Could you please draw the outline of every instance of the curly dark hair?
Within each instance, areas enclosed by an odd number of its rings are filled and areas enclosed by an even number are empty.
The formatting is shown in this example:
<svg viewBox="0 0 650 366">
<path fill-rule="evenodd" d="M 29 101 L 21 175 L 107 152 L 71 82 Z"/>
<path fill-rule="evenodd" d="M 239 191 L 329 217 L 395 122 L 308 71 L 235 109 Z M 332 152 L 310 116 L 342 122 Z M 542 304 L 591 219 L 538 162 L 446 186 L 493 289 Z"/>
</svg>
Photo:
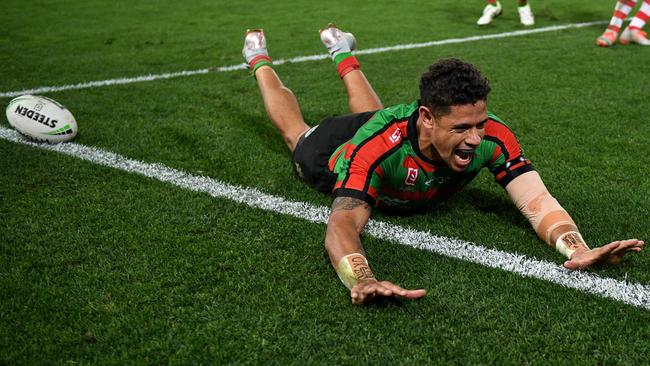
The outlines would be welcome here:
<svg viewBox="0 0 650 366">
<path fill-rule="evenodd" d="M 446 59 L 441 59 L 429 66 L 428 70 L 422 74 L 420 81 L 420 103 L 431 110 L 435 117 L 443 116 L 450 112 L 450 107 L 455 105 L 472 104 L 482 100 L 486 100 L 491 89 L 488 81 L 474 65 L 456 58 L 450 58 Z"/>
</svg>

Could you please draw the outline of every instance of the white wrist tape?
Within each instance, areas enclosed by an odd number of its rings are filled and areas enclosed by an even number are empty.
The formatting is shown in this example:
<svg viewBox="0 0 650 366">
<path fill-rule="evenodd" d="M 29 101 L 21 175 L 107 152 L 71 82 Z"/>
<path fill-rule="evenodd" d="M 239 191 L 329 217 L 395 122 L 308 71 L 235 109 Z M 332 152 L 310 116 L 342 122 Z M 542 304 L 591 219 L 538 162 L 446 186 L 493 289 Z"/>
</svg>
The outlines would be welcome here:
<svg viewBox="0 0 650 366">
<path fill-rule="evenodd" d="M 340 279 L 348 289 L 352 289 L 358 281 L 363 281 L 375 278 L 369 266 L 366 258 L 361 253 L 353 253 L 343 257 L 340 261 L 337 268 L 337 273 Z"/>
<path fill-rule="evenodd" d="M 572 254 L 579 248 L 582 247 L 589 249 L 585 243 L 580 233 L 576 231 L 569 231 L 559 236 L 555 244 L 555 249 L 559 252 L 563 254 L 568 258 L 571 259 Z"/>
</svg>

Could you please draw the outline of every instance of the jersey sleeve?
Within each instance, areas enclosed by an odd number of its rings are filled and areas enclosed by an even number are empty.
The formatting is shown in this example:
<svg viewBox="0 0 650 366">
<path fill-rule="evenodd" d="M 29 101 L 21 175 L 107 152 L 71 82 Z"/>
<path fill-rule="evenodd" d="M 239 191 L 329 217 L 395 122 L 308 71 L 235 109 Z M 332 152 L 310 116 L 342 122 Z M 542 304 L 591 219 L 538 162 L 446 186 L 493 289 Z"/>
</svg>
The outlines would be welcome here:
<svg viewBox="0 0 650 366">
<path fill-rule="evenodd" d="M 373 208 L 376 204 L 384 174 L 382 163 L 395 152 L 399 150 L 402 144 L 402 132 L 397 123 L 391 123 L 374 130 L 372 125 L 362 128 L 353 139 L 344 146 L 338 153 L 335 164 L 332 170 L 338 177 L 333 191 L 335 197 L 351 197 L 363 200 Z"/>
<path fill-rule="evenodd" d="M 513 179 L 522 174 L 534 170 L 531 161 L 525 158 L 521 147 L 513 132 L 503 123 L 494 119 L 490 119 L 486 126 L 485 140 L 492 142 L 496 145 L 491 158 L 488 164 L 488 168 L 495 178 L 496 182 L 505 188 Z"/>
<path fill-rule="evenodd" d="M 346 186 L 338 187 L 342 181 L 338 181 L 334 189 L 334 197 L 349 197 L 359 199 L 364 201 L 372 207 L 376 206 L 380 188 L 382 179 L 382 175 L 380 173 L 380 169 L 377 169 L 369 175 L 368 185 L 364 187 L 356 186 L 353 184 L 347 184 Z"/>
</svg>

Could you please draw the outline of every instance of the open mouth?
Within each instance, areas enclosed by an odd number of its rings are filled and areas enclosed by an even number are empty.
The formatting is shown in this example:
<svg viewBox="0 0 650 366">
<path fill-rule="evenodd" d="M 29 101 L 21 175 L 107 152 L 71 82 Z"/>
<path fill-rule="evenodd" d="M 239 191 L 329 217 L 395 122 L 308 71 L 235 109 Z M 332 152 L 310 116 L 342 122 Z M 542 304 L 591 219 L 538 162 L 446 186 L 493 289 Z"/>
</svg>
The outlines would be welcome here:
<svg viewBox="0 0 650 366">
<path fill-rule="evenodd" d="M 469 162 L 473 156 L 475 150 L 471 149 L 455 149 L 454 151 L 454 155 L 462 162 Z"/>
</svg>

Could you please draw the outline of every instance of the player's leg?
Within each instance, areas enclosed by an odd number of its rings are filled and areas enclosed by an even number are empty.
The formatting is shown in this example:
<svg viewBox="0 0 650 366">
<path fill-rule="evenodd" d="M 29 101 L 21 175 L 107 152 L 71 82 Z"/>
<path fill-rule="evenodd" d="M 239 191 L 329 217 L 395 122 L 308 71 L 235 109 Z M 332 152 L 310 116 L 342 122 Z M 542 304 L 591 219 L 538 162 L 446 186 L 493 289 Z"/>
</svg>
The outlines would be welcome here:
<svg viewBox="0 0 650 366">
<path fill-rule="evenodd" d="M 528 26 L 534 25 L 535 22 L 533 14 L 530 6 L 528 2 L 528 0 L 517 0 L 518 4 L 518 10 L 520 17 L 520 21 L 523 25 Z"/>
<path fill-rule="evenodd" d="M 636 3 L 636 0 L 618 0 L 615 6 L 613 15 L 607 28 L 603 34 L 597 39 L 596 44 L 602 47 L 610 47 L 615 44 L 625 19 Z"/>
<path fill-rule="evenodd" d="M 642 29 L 645 25 L 650 17 L 650 0 L 644 0 L 639 10 L 627 28 L 623 32 L 620 37 L 621 44 L 628 44 L 631 42 L 646 46 L 650 46 L 650 40 L 648 40 L 647 35 Z"/>
<path fill-rule="evenodd" d="M 321 39 L 336 65 L 337 69 L 347 91 L 349 108 L 352 113 L 357 113 L 377 110 L 383 108 L 382 102 L 360 69 L 360 65 L 351 52 L 356 46 L 356 40 L 352 34 L 340 31 L 335 25 L 330 23 L 326 28 L 320 31 Z"/>
<path fill-rule="evenodd" d="M 502 8 L 500 2 L 496 0 L 487 0 L 487 4 L 483 11 L 482 16 L 478 19 L 477 24 L 480 25 L 486 25 L 490 24 L 493 20 L 495 18 L 502 14 Z"/>
<path fill-rule="evenodd" d="M 349 109 L 351 113 L 358 113 L 383 109 L 383 104 L 361 70 L 357 69 L 349 72 L 342 79 L 348 95 L 348 99 Z"/>
<path fill-rule="evenodd" d="M 255 76 L 264 104 L 268 116 L 281 134 L 290 151 L 294 150 L 299 137 L 310 128 L 304 121 L 297 101 L 293 93 L 284 86 L 272 67 L 272 61 L 269 57 L 266 47 L 266 40 L 262 30 L 250 30 L 246 32 L 244 48 L 242 52 L 251 72 Z"/>
</svg>

